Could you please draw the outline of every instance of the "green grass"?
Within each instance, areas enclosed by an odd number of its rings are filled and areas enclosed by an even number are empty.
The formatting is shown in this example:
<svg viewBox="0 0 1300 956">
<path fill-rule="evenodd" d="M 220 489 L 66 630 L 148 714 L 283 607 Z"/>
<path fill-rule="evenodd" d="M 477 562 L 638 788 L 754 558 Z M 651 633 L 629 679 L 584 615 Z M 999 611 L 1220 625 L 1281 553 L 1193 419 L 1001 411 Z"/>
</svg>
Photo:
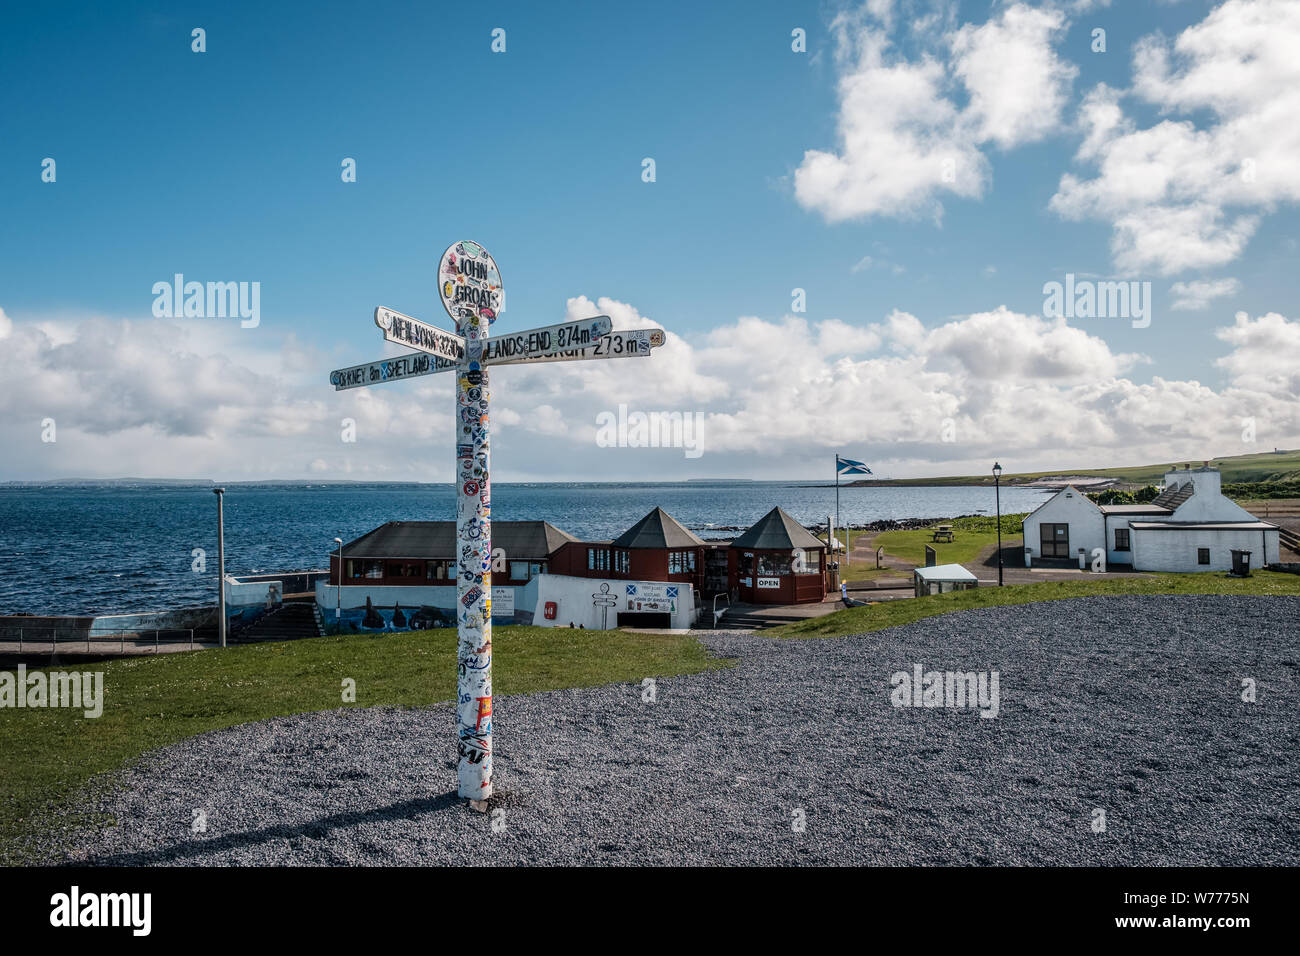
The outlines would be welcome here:
<svg viewBox="0 0 1300 956">
<path fill-rule="evenodd" d="M 936 550 L 936 564 L 965 564 L 973 562 L 982 550 L 997 543 L 997 531 L 974 531 L 956 530 L 953 542 L 933 542 L 931 530 L 919 530 L 882 532 L 876 539 L 877 544 L 884 547 L 885 553 L 907 563 L 913 567 L 923 566 L 925 562 L 924 548 L 928 546 Z M 1014 538 L 1004 533 L 1003 538 L 1004 547 L 1015 546 L 1021 537 L 1018 530 Z"/>
<path fill-rule="evenodd" d="M 1287 450 L 1277 454 L 1270 452 L 1211 459 L 1211 464 L 1220 468 L 1223 482 L 1300 482 L 1300 450 Z M 1130 484 L 1142 485 L 1160 482 L 1167 469 L 1177 462 L 1167 461 L 1147 465 L 1101 468 L 1080 468 L 1064 467 L 1049 471 L 1003 474 L 1002 483 L 1020 483 L 1040 478 L 1058 475 L 1108 477 Z M 872 480 L 853 484 L 869 485 L 932 486 L 965 485 L 994 485 L 992 474 L 984 475 L 904 479 Z M 1179 466 L 1185 462 L 1199 468 L 1201 461 L 1178 461 Z"/>
<path fill-rule="evenodd" d="M 199 733 L 277 716 L 345 707 L 420 706 L 454 699 L 456 683 L 456 632 L 450 629 L 382 636 L 351 635 L 59 667 L 55 670 L 104 671 L 104 710 L 101 717 L 87 720 L 80 710 L 0 708 L 0 863 L 22 862 L 22 836 L 38 828 L 80 826 L 92 821 L 66 818 L 60 811 L 69 797 L 95 775 L 124 767 L 144 753 Z M 654 635 L 620 632 L 514 626 L 494 628 L 494 693 L 504 695 L 641 680 L 646 677 L 693 673 L 722 666 L 690 635 Z M 340 692 L 344 677 L 356 680 L 357 703 L 343 705 Z"/>
<path fill-rule="evenodd" d="M 884 578 L 901 579 L 910 579 L 911 571 L 895 568 L 883 567 L 878 569 L 874 567 L 874 559 L 865 559 L 859 563 L 855 558 L 855 563 L 847 565 L 840 563 L 840 580 L 847 582 L 864 581 L 873 581 Z"/>
<path fill-rule="evenodd" d="M 979 608 L 1090 596 L 1121 595 L 1204 594 L 1300 595 L 1300 575 L 1256 570 L 1249 578 L 1233 578 L 1222 572 L 1191 574 L 1154 574 L 1120 578 L 1060 581 L 998 587 L 986 587 L 841 610 L 825 616 L 765 630 L 764 635 L 791 638 L 830 637 L 872 632 L 943 614 Z"/>
<path fill-rule="evenodd" d="M 975 516 L 934 522 L 954 525 L 955 536 L 953 542 L 932 542 L 932 530 L 925 529 L 881 532 L 875 535 L 874 544 L 883 547 L 886 554 L 913 567 L 924 566 L 924 549 L 927 544 L 936 550 L 938 564 L 973 562 L 980 552 L 997 544 L 997 519 L 993 516 Z M 856 560 L 846 568 L 841 563 L 841 580 L 852 582 L 888 576 L 910 578 L 910 572 L 905 569 L 874 569 L 874 555 Z M 1002 538 L 1004 548 L 1017 546 L 1021 538 L 1021 524 L 1025 514 L 1002 515 Z M 853 531 L 848 535 L 852 547 L 860 537 L 871 532 Z"/>
</svg>

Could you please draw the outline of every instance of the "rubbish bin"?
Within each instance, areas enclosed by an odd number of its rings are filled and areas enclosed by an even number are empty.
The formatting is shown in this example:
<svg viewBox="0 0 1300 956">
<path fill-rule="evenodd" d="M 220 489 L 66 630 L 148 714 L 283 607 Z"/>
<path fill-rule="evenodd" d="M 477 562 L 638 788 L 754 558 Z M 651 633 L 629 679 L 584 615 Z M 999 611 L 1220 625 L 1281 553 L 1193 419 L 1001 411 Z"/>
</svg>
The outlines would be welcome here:
<svg viewBox="0 0 1300 956">
<path fill-rule="evenodd" d="M 1024 560 L 1026 568 L 1032 568 L 1032 561 L 1033 549 L 1029 547 L 1024 547 Z"/>
<path fill-rule="evenodd" d="M 834 592 L 839 589 L 839 567 L 838 562 L 831 562 L 828 566 L 828 591 Z"/>
<path fill-rule="evenodd" d="M 1246 577 L 1250 575 L 1250 563 L 1251 551 L 1232 549 L 1230 553 L 1232 558 L 1232 567 L 1231 576 Z"/>
<path fill-rule="evenodd" d="M 1080 570 L 1086 570 L 1087 568 L 1086 552 L 1084 548 L 1078 548 L 1078 565 Z"/>
</svg>

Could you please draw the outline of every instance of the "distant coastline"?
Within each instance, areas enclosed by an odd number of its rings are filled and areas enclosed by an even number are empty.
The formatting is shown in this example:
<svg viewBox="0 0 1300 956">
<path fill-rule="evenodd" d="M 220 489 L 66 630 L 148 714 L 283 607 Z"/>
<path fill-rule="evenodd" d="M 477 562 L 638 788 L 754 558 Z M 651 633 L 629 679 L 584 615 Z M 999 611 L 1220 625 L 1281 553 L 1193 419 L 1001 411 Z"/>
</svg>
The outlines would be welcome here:
<svg viewBox="0 0 1300 956">
<path fill-rule="evenodd" d="M 381 479 L 294 478 L 231 479 L 223 482 L 208 478 L 71 478 L 11 480 L 0 482 L 0 488 L 67 487 L 95 488 L 162 487 L 214 487 L 220 484 L 236 486 L 342 486 L 387 485 L 397 487 L 439 487 L 452 485 L 450 481 L 385 480 Z M 1054 469 L 1031 472 L 1007 472 L 1002 475 L 1001 485 L 1047 489 L 1058 488 L 1068 483 L 1098 490 L 1109 487 L 1137 487 L 1158 483 L 1169 468 L 1185 464 L 1201 466 L 1201 460 L 1181 459 L 1144 465 L 1103 468 Z M 1274 449 L 1268 452 L 1203 459 L 1221 470 L 1225 482 L 1275 482 L 1300 480 L 1300 449 Z M 498 481 L 501 485 L 662 486 L 680 485 L 721 486 L 740 484 L 780 485 L 823 488 L 837 485 L 824 479 L 685 478 L 673 480 L 636 479 L 597 481 L 557 480 Z M 838 482 L 838 488 L 993 486 L 992 474 L 898 478 L 879 478 Z"/>
</svg>

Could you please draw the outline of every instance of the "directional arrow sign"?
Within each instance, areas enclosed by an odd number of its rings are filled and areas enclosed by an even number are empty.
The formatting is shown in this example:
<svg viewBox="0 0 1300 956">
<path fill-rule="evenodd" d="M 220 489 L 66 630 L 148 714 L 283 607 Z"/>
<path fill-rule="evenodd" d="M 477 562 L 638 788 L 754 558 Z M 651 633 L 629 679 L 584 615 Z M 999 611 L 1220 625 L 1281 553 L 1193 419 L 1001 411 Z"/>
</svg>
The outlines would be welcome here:
<svg viewBox="0 0 1300 956">
<path fill-rule="evenodd" d="M 490 359 L 485 364 L 496 365 L 526 364 L 536 362 L 550 362 L 631 357 L 649 357 L 651 350 L 664 344 L 665 337 L 661 329 L 618 330 L 602 336 L 586 347 L 557 352 Z"/>
<path fill-rule="evenodd" d="M 598 316 L 593 318 L 575 321 L 508 334 L 491 336 L 484 341 L 483 358 L 484 364 L 493 364 L 585 348 L 593 345 L 602 337 L 610 333 L 612 324 L 609 316 Z"/>
<path fill-rule="evenodd" d="M 329 379 L 337 391 L 403 380 L 456 369 L 457 362 L 420 352 L 377 360 L 333 371 Z M 648 358 L 652 350 L 664 344 L 664 332 L 658 328 L 616 331 L 603 336 L 587 347 L 563 352 L 495 360 L 490 365 L 508 365 L 533 363 L 633 357 Z"/>
<path fill-rule="evenodd" d="M 342 390 L 400 380 L 455 369 L 457 362 L 420 352 L 410 354 L 357 365 L 331 372 L 330 379 L 336 390 Z"/>
<path fill-rule="evenodd" d="M 375 323 L 382 330 L 387 341 L 413 348 L 455 362 L 461 361 L 465 358 L 466 341 L 463 337 L 443 330 L 410 316 L 380 306 L 375 312 Z"/>
</svg>

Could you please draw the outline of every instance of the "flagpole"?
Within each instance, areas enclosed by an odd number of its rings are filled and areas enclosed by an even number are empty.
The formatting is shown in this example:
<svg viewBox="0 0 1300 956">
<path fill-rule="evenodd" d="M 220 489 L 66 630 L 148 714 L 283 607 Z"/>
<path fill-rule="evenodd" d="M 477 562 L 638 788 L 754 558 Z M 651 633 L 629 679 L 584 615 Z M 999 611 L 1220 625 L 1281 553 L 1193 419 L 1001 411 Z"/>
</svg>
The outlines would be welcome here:
<svg viewBox="0 0 1300 956">
<path fill-rule="evenodd" d="M 839 457 L 836 453 L 835 460 L 835 474 L 836 496 L 835 523 L 838 527 L 840 517 L 839 502 L 839 485 L 838 481 L 839 475 Z M 833 537 L 834 528 L 831 528 L 828 536 L 832 554 L 835 553 Z"/>
</svg>

